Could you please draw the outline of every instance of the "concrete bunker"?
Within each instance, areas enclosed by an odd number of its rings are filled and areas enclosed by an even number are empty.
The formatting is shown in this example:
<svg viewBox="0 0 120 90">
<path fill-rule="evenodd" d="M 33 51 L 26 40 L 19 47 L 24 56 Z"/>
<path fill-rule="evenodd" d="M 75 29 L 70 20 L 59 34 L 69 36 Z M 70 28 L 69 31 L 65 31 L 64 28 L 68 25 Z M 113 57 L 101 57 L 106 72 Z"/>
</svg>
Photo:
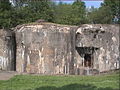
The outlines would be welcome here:
<svg viewBox="0 0 120 90">
<path fill-rule="evenodd" d="M 86 24 L 79 26 L 81 27 L 73 26 L 61 25 L 49 23 L 38 23 L 36 24 L 32 24 L 20 25 L 15 28 L 14 31 L 6 30 L 0 30 L 0 69 L 3 70 L 13 71 L 14 70 L 20 73 L 26 73 L 47 74 L 66 74 L 87 75 L 98 74 L 98 73 L 112 70 L 119 69 L 119 26 L 117 25 L 107 25 L 95 24 L 97 25 L 90 24 L 92 25 Z"/>
<path fill-rule="evenodd" d="M 76 49 L 76 59 L 77 65 L 76 63 L 77 70 L 77 74 L 91 74 L 103 72 L 106 72 L 110 70 L 118 69 L 119 67 L 119 62 L 117 58 L 119 57 L 119 26 L 115 25 L 103 25 L 99 24 L 95 25 L 91 25 L 85 24 L 87 25 L 81 25 L 76 31 L 75 45 Z"/>
<path fill-rule="evenodd" d="M 21 26 L 18 30 L 16 27 L 16 33 L 17 49 L 16 68 L 17 71 L 22 73 L 24 72 L 29 73 L 48 74 L 74 74 L 74 62 L 73 64 L 74 58 L 74 48 L 73 48 L 75 44 L 74 41 L 74 32 L 76 28 L 77 27 L 72 26 L 62 25 L 53 24 L 49 23 L 42 23 L 44 24 L 39 24 L 35 25 L 31 24 L 32 25 L 27 25 Z"/>
<path fill-rule="evenodd" d="M 16 46 L 15 33 L 14 32 L 10 30 L 0 29 L 0 70 L 11 71 L 15 71 L 16 69 Z"/>
</svg>

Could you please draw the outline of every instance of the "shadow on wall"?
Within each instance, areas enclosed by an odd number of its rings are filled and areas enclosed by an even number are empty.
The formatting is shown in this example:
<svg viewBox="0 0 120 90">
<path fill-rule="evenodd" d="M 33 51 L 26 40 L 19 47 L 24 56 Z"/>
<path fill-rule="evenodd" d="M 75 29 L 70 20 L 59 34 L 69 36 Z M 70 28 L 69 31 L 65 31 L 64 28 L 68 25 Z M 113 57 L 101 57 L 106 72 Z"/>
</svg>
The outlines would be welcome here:
<svg viewBox="0 0 120 90">
<path fill-rule="evenodd" d="M 72 84 L 68 85 L 61 87 L 58 88 L 53 86 L 40 87 L 33 90 L 119 90 L 117 89 L 113 89 L 108 87 L 104 88 L 98 88 L 95 86 L 89 84 L 87 85 L 75 84 Z M 31 90 L 33 89 L 28 89 Z"/>
</svg>

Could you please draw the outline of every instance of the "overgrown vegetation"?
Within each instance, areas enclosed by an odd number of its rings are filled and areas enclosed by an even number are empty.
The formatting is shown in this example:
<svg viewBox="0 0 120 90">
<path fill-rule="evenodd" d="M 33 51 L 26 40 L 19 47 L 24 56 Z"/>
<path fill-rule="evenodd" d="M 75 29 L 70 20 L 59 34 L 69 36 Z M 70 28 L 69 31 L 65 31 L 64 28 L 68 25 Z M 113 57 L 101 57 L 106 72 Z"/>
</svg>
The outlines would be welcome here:
<svg viewBox="0 0 120 90">
<path fill-rule="evenodd" d="M 62 24 L 74 25 L 78 25 L 88 23 L 92 23 L 99 24 L 99 23 L 103 24 L 120 23 L 120 2 L 119 0 L 104 0 L 104 2 L 100 8 L 96 8 L 92 7 L 91 9 L 87 9 L 84 2 L 83 2 L 79 0 L 74 0 L 76 1 L 72 4 L 65 4 L 61 2 L 58 4 L 56 4 L 50 0 L 11 0 L 14 1 L 12 5 L 9 1 L 10 0 L 0 0 L 0 28 L 9 28 L 14 27 L 19 24 L 28 23 L 34 22 L 39 19 L 43 19 L 46 21 Z"/>
<path fill-rule="evenodd" d="M 14 77 L 9 80 L 5 81 L 0 81 L 0 90 L 119 90 L 119 74 L 117 73 L 113 73 L 109 75 L 87 76 L 46 76 L 30 75 L 18 75 Z"/>
</svg>

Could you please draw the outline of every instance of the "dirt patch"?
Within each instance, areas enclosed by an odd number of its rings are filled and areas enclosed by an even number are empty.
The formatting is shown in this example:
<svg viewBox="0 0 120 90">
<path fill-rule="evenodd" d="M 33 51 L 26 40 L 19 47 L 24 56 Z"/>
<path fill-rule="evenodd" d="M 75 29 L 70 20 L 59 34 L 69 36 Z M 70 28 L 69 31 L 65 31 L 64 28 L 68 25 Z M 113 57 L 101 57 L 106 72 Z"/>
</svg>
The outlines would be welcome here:
<svg viewBox="0 0 120 90">
<path fill-rule="evenodd" d="M 8 80 L 14 76 L 17 75 L 17 72 L 9 71 L 0 71 L 0 80 Z"/>
</svg>

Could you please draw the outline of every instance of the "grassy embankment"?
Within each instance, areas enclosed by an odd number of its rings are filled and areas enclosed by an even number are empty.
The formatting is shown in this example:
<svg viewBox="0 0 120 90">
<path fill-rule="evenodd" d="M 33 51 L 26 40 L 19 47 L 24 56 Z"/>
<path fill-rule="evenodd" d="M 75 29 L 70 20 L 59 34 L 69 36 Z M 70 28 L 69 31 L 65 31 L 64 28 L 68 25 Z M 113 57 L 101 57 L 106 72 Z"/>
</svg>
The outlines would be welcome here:
<svg viewBox="0 0 120 90">
<path fill-rule="evenodd" d="M 88 76 L 48 76 L 44 75 L 46 76 L 29 75 L 18 75 L 14 77 L 9 80 L 3 81 L 1 79 L 0 84 L 0 90 L 119 90 L 119 74 L 117 73 L 113 73 L 111 74 L 104 75 Z"/>
</svg>

